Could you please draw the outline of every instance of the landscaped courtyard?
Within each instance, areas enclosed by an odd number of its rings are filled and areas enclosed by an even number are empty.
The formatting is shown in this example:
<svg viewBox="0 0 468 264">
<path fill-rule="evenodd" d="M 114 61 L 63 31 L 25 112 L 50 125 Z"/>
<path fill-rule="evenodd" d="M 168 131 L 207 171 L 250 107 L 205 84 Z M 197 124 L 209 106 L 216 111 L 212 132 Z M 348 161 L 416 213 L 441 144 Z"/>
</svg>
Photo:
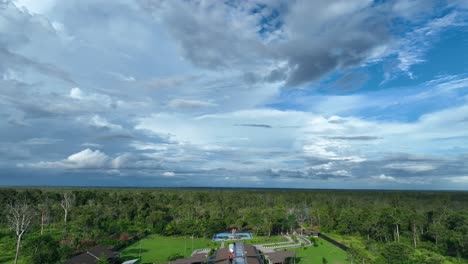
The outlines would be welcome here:
<svg viewBox="0 0 468 264">
<path fill-rule="evenodd" d="M 186 257 L 190 256 L 193 250 L 208 248 L 220 248 L 221 242 L 213 242 L 209 239 L 203 238 L 179 237 L 168 237 L 157 235 L 152 235 L 135 243 L 121 251 L 122 258 L 126 260 L 138 258 L 141 255 L 141 263 L 167 263 L 169 257 L 177 254 Z M 324 258 L 330 264 L 338 264 L 349 263 L 346 259 L 346 252 L 324 240 L 318 239 L 317 246 L 311 246 L 303 248 L 287 249 L 287 251 L 297 251 L 297 259 L 296 263 L 304 264 L 323 263 Z M 271 237 L 257 237 L 253 240 L 255 244 L 288 241 L 283 237 L 279 237 L 273 236 Z"/>
</svg>

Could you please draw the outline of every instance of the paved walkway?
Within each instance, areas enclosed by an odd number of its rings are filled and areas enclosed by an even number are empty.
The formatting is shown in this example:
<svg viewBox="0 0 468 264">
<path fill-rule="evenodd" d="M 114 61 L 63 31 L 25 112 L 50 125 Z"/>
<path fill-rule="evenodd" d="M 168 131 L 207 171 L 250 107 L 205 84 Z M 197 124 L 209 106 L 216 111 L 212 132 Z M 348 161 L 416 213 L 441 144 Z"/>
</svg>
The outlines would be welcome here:
<svg viewBox="0 0 468 264">
<path fill-rule="evenodd" d="M 265 253 L 269 253 L 277 251 L 280 249 L 295 248 L 303 246 L 310 246 L 314 244 L 310 241 L 310 240 L 303 236 L 299 235 L 297 235 L 298 241 L 296 244 L 290 236 L 283 236 L 289 241 L 283 242 L 272 243 L 258 244 L 254 245 L 257 249 Z M 204 248 L 206 249 L 200 249 L 196 250 L 191 254 L 193 255 L 199 253 L 206 253 L 206 254 L 212 249 L 208 248 Z M 239 252 L 243 252 L 243 246 L 242 244 L 242 250 Z M 243 263 L 241 262 L 234 262 L 237 263 Z M 221 248 L 223 247 L 222 245 Z"/>
<path fill-rule="evenodd" d="M 260 244 L 254 245 L 257 249 L 265 253 L 269 253 L 277 251 L 279 249 L 295 248 L 303 246 L 310 246 L 314 244 L 310 241 L 310 240 L 303 236 L 299 235 L 297 235 L 298 241 L 297 243 L 294 242 L 290 236 L 283 236 L 289 241 L 287 242 L 274 243 Z"/>
</svg>

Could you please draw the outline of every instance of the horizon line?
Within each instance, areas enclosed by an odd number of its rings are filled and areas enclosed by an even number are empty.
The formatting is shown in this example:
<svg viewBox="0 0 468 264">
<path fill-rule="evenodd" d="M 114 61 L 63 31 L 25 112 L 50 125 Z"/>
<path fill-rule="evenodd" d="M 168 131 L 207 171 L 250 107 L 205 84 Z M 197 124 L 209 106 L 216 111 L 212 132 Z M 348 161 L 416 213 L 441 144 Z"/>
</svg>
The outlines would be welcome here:
<svg viewBox="0 0 468 264">
<path fill-rule="evenodd" d="M 99 186 L 71 185 L 0 185 L 0 189 L 19 188 L 60 188 L 83 189 L 87 188 L 92 189 L 206 189 L 213 190 L 211 189 L 232 190 L 238 189 L 241 190 L 285 190 L 308 191 L 390 191 L 413 192 L 468 192 L 468 190 L 444 189 L 396 189 L 388 188 L 390 189 L 367 188 L 305 188 L 283 187 L 229 187 L 207 186 L 150 186 L 152 187 L 144 186 L 113 186 L 109 185 L 103 186 Z"/>
</svg>

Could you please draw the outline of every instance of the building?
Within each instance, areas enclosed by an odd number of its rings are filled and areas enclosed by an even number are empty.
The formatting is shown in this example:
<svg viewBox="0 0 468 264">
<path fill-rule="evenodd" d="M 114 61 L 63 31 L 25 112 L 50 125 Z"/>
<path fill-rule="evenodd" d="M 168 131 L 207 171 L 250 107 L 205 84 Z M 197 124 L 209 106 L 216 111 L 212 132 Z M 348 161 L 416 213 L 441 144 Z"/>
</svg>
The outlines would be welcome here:
<svg viewBox="0 0 468 264">
<path fill-rule="evenodd" d="M 241 242 L 237 242 L 233 244 L 234 264 L 263 264 L 264 262 L 262 256 L 255 246 L 247 244 Z M 208 256 L 204 253 L 194 254 L 192 257 L 168 262 L 168 264 L 224 264 L 228 262 L 229 247 L 216 250 L 211 256 Z M 265 253 L 265 258 L 269 264 L 296 264 L 296 252 L 290 252 L 282 251 L 280 252 Z"/>
<path fill-rule="evenodd" d="M 76 256 L 63 263 L 66 264 L 96 264 L 101 258 L 105 258 L 109 263 L 114 264 L 112 263 L 117 263 L 118 253 L 118 252 L 111 251 L 111 250 L 107 248 L 102 246 L 98 246 L 86 252 Z"/>
<path fill-rule="evenodd" d="M 234 263 L 245 264 L 263 264 L 263 260 L 257 249 L 253 245 L 247 244 L 240 242 L 236 242 L 233 247 L 234 251 Z M 207 261 L 208 264 L 227 263 L 229 251 L 229 248 L 221 248 L 214 253 Z"/>
</svg>

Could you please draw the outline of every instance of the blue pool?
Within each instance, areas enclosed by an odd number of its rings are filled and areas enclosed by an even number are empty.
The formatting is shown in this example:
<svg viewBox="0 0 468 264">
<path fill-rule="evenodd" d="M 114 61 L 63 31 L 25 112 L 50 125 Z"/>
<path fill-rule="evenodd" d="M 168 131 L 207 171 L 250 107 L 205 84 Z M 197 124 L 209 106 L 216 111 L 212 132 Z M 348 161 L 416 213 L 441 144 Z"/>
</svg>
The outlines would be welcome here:
<svg viewBox="0 0 468 264">
<path fill-rule="evenodd" d="M 214 241 L 231 240 L 245 239 L 249 239 L 253 238 L 253 237 L 252 233 L 247 233 L 242 232 L 233 234 L 229 233 L 219 233 L 214 235 L 212 239 Z"/>
</svg>

